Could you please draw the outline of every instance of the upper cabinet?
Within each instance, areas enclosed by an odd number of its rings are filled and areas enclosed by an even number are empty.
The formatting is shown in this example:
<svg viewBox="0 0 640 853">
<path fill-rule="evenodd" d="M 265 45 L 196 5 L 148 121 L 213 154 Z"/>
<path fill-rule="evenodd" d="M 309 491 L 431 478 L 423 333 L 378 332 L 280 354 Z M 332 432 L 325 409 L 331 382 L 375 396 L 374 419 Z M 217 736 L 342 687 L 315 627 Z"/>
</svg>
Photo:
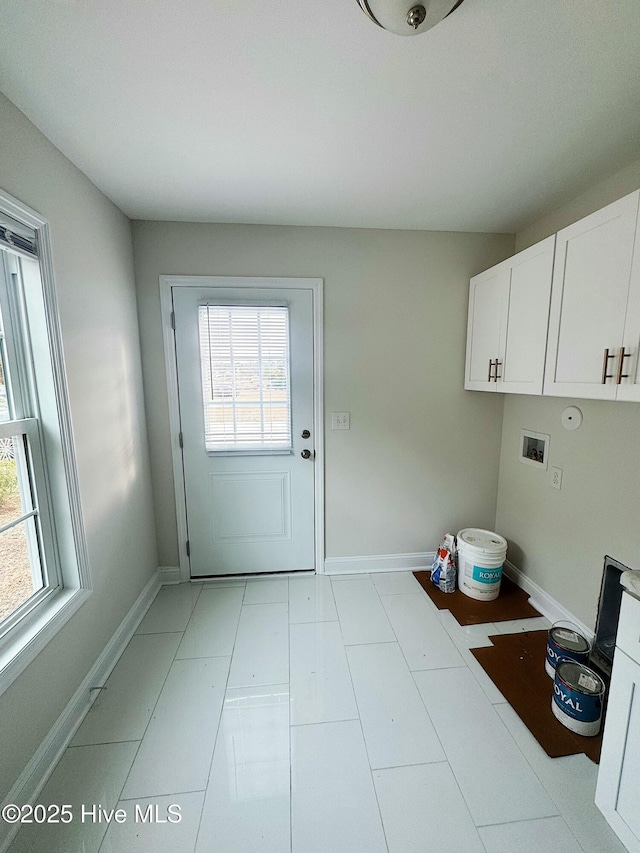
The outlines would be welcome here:
<svg viewBox="0 0 640 853">
<path fill-rule="evenodd" d="M 640 230 L 638 218 L 639 190 L 557 233 L 544 390 L 545 395 L 615 400 L 640 400 L 640 380 L 638 358 L 640 339 Z"/>
<path fill-rule="evenodd" d="M 470 280 L 465 381 L 465 389 L 530 394 L 542 394 L 555 237 L 550 237 Z"/>
</svg>

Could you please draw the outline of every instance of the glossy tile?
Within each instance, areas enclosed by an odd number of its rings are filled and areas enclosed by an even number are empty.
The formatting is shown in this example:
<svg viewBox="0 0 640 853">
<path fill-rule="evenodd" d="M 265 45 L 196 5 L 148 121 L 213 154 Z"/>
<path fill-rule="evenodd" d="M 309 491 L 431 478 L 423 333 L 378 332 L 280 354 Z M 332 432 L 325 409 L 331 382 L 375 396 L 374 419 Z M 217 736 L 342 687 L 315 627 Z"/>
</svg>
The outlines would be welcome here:
<svg viewBox="0 0 640 853">
<path fill-rule="evenodd" d="M 399 571 L 395 572 L 390 572 L 372 573 L 371 578 L 379 594 L 379 595 L 411 593 L 424 595 L 422 588 L 411 571 Z"/>
<path fill-rule="evenodd" d="M 447 760 L 401 651 L 396 643 L 351 646 L 347 648 L 347 653 L 370 764 L 374 769 Z"/>
<path fill-rule="evenodd" d="M 333 621 L 338 619 L 331 582 L 326 575 L 316 575 L 289 579 L 289 617 L 291 623 L 299 623 Z"/>
<path fill-rule="evenodd" d="M 290 850 L 290 764 L 289 741 L 289 694 L 287 685 L 230 689 L 225 699 L 196 849 L 197 853 L 221 853 L 225 851 L 255 851 L 261 853 L 283 853 Z"/>
<path fill-rule="evenodd" d="M 140 740 L 143 736 L 179 645 L 181 633 L 162 634 L 134 635 L 112 672 L 105 685 L 106 689 L 100 692 L 71 742 L 72 746 L 87 744 L 135 740 Z"/>
<path fill-rule="evenodd" d="M 451 638 L 441 624 L 439 618 L 429 605 L 429 601 L 426 595 L 402 594 L 381 597 L 383 605 L 411 671 L 462 666 L 463 662 L 459 652 Z"/>
<path fill-rule="evenodd" d="M 625 849 L 594 803 L 598 767 L 583 754 L 552 759 L 547 756 L 511 707 L 506 703 L 494 707 L 545 788 L 570 829 L 586 853 L 624 853 Z"/>
<path fill-rule="evenodd" d="M 510 823 L 493 826 L 480 827 L 479 832 L 487 853 L 513 853 L 520 850 L 530 853 L 548 853 L 548 851 L 560 850 L 564 853 L 582 853 L 582 849 L 564 821 L 560 816 Z"/>
<path fill-rule="evenodd" d="M 358 714 L 347 659 L 338 622 L 319 622 L 290 625 L 290 661 L 291 725 L 358 719 Z"/>
<path fill-rule="evenodd" d="M 384 827 L 389 853 L 424 853 L 430 851 L 441 853 L 485 853 L 480 837 L 448 763 L 441 763 L 393 768 L 374 771 L 373 776 Z M 516 844 L 509 853 L 519 849 Z"/>
<path fill-rule="evenodd" d="M 120 801 L 117 807 L 124 810 L 126 821 L 120 824 L 110 824 L 99 853 L 170 853 L 193 853 L 195 846 L 205 792 L 197 792 L 145 799 Z"/>
<path fill-rule="evenodd" d="M 467 649 L 492 646 L 493 644 L 488 638 L 490 635 L 499 633 L 497 629 L 493 623 L 486 623 L 475 625 L 461 626 L 449 610 L 443 610 L 438 612 L 438 617 L 441 623 L 455 644 L 458 649 Z"/>
<path fill-rule="evenodd" d="M 492 704 L 500 704 L 506 701 L 504 697 L 484 670 L 472 653 L 470 649 L 460 647 L 459 650 L 464 662 L 476 680 L 485 695 Z"/>
<path fill-rule="evenodd" d="M 498 715 L 470 672 L 464 668 L 413 673 L 416 682 L 466 802 L 477 826 L 557 815 L 557 810 Z"/>
<path fill-rule="evenodd" d="M 357 580 L 342 580 L 333 584 L 333 590 L 345 645 L 372 643 L 395 642 L 396 638 L 386 615 L 378 594 L 370 579 L 359 579 Z"/>
<path fill-rule="evenodd" d="M 333 582 L 340 582 L 344 580 L 349 581 L 355 580 L 370 581 L 372 576 L 368 573 L 362 572 L 357 572 L 353 573 L 333 574 L 327 575 L 331 580 Z"/>
<path fill-rule="evenodd" d="M 32 824 L 23 826 L 10 848 L 11 853 L 47 853 L 97 853 L 109 825 L 97 819 L 98 806 L 108 812 L 115 807 L 121 790 L 136 753 L 138 743 L 118 743 L 109 745 L 83 746 L 66 750 L 50 778 L 38 796 L 38 802 L 44 804 L 70 805 L 73 819 L 70 823 L 44 824 Z M 92 806 L 96 806 L 96 818 L 92 816 Z"/>
<path fill-rule="evenodd" d="M 120 798 L 128 799 L 202 790 L 206 787 L 226 685 L 230 658 L 217 657 L 174 661 Z"/>
<path fill-rule="evenodd" d="M 292 852 L 300 853 L 387 853 L 387 849 L 360 723 L 356 720 L 294 727 L 291 731 L 292 765 Z"/>
<path fill-rule="evenodd" d="M 137 629 L 137 634 L 184 631 L 202 589 L 201 584 L 182 583 L 184 584 L 170 585 L 162 587 Z"/>
<path fill-rule="evenodd" d="M 288 607 L 286 603 L 273 603 L 252 605 L 242 608 L 230 672 L 228 688 L 288 683 L 289 678 Z"/>
<path fill-rule="evenodd" d="M 253 604 L 275 603 L 288 601 L 288 578 L 278 578 L 280 579 L 252 580 L 247 581 L 244 600 L 244 605 Z"/>
<path fill-rule="evenodd" d="M 192 614 L 177 653 L 177 659 L 200 657 L 232 656 L 244 593 L 244 589 L 240 587 L 228 587 L 230 588 L 203 589 Z"/>
<path fill-rule="evenodd" d="M 332 577 L 316 576 L 221 581 L 165 588 L 133 639 L 38 800 L 131 809 L 134 820 L 121 825 L 75 821 L 68 826 L 27 826 L 19 835 L 10 853 L 289 853 L 306 853 L 426 853 L 535 852 L 557 849 L 590 853 L 625 853 L 593 801 L 598 768 L 583 755 L 549 760 L 470 653 L 470 648 L 487 644 L 490 634 L 543 627 L 539 620 L 461 627 L 447 611 L 438 611 L 422 590 L 412 591 L 410 572 Z M 182 808 L 180 824 L 135 822 L 135 809 L 157 806 L 160 819 L 172 803 Z M 228 667 L 239 686 L 225 689 Z M 405 654 L 417 668 L 410 673 Z"/>
</svg>

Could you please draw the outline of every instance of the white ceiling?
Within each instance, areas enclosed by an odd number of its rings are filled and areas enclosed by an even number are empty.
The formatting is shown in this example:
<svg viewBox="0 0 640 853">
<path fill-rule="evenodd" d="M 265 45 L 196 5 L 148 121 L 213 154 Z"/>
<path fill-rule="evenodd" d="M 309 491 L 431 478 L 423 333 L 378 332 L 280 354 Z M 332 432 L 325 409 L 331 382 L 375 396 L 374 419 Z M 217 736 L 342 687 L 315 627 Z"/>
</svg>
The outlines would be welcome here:
<svg viewBox="0 0 640 853">
<path fill-rule="evenodd" d="M 377 29 L 353 0 L 0 0 L 0 89 L 131 218 L 512 232 L 640 155 L 640 3 L 629 0 L 466 0 L 451 16 L 425 34 L 406 39 Z"/>
</svg>

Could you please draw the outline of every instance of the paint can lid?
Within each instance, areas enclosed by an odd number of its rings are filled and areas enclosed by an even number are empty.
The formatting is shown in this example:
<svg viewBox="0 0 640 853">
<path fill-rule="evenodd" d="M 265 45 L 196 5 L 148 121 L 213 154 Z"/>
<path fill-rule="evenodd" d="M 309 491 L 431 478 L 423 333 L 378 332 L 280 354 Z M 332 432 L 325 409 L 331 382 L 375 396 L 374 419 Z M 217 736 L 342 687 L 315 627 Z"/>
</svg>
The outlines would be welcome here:
<svg viewBox="0 0 640 853">
<path fill-rule="evenodd" d="M 601 677 L 594 671 L 588 667 L 575 661 L 567 659 L 562 659 L 557 663 L 556 670 L 556 680 L 561 682 L 570 689 L 584 694 L 596 696 L 604 693 L 605 686 Z"/>
<path fill-rule="evenodd" d="M 462 543 L 490 554 L 494 554 L 503 550 L 506 552 L 507 544 L 506 539 L 495 532 L 483 529 L 473 528 L 466 528 L 458 532 L 457 537 L 458 543 Z"/>
<path fill-rule="evenodd" d="M 552 640 L 560 647 L 569 650 L 579 652 L 585 652 L 589 651 L 590 646 L 585 637 L 572 628 L 553 626 L 549 633 Z"/>
</svg>

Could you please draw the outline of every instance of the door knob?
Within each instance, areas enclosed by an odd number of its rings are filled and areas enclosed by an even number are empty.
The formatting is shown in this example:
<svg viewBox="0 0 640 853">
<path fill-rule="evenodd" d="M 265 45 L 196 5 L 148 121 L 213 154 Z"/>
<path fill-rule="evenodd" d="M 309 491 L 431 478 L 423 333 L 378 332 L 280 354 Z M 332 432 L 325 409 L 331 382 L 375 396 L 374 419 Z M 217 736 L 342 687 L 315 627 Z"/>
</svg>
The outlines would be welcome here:
<svg viewBox="0 0 640 853">
<path fill-rule="evenodd" d="M 309 449 L 305 449 L 301 451 L 301 455 L 303 459 L 307 459 L 311 458 L 311 452 Z"/>
</svg>

